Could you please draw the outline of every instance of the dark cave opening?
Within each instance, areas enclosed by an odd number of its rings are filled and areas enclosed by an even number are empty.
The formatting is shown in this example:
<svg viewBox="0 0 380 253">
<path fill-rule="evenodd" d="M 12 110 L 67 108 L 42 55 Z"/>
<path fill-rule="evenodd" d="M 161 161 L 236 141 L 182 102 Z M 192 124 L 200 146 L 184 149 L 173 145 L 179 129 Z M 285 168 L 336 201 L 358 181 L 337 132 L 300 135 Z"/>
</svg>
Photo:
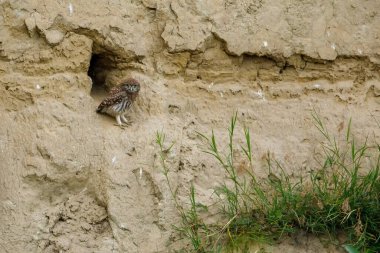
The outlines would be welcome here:
<svg viewBox="0 0 380 253">
<path fill-rule="evenodd" d="M 108 70 L 106 62 L 107 62 L 105 55 L 101 54 L 92 54 L 89 67 L 87 74 L 91 78 L 92 82 L 91 94 L 105 90 L 105 83 L 107 75 Z"/>
<path fill-rule="evenodd" d="M 92 95 L 100 94 L 108 90 L 109 87 L 115 85 L 111 80 L 114 78 L 112 78 L 119 69 L 118 63 L 121 60 L 114 54 L 112 52 L 102 51 L 101 52 L 95 51 L 92 55 L 90 61 L 89 67 L 87 73 L 89 77 L 90 77 L 92 81 L 91 94 Z"/>
</svg>

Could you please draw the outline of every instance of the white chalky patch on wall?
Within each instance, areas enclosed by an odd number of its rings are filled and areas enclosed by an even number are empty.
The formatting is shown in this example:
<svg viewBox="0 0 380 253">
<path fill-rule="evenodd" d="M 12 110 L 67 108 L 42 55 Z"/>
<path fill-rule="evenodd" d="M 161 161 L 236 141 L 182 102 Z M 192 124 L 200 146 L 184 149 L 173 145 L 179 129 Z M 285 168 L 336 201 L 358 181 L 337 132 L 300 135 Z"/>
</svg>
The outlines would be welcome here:
<svg viewBox="0 0 380 253">
<path fill-rule="evenodd" d="M 73 7 L 72 3 L 69 3 L 68 7 L 69 15 L 71 16 L 73 13 Z"/>
<path fill-rule="evenodd" d="M 264 93 L 261 91 L 263 90 L 259 90 L 256 92 L 255 93 L 257 96 L 259 98 L 265 101 L 266 101 Z"/>
</svg>

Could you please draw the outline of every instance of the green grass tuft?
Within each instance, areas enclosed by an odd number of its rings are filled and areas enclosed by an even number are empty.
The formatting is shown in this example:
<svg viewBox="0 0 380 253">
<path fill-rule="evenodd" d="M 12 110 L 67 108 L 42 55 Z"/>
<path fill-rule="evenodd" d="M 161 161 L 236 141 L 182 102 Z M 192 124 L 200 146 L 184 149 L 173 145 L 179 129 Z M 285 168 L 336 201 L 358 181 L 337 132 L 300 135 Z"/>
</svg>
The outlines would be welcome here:
<svg viewBox="0 0 380 253">
<path fill-rule="evenodd" d="M 357 143 L 351 133 L 351 119 L 349 122 L 343 146 L 328 132 L 318 114 L 314 112 L 313 116 L 316 127 L 326 140 L 322 145 L 324 157 L 316 171 L 311 173 L 309 178 L 290 178 L 280 163 L 268 157 L 268 177 L 258 180 L 252 166 L 252 148 L 249 128 L 243 128 L 246 144 L 240 147 L 242 153 L 247 160 L 247 176 L 239 178 L 234 159 L 235 147 L 234 143 L 237 121 L 237 113 L 232 117 L 228 132 L 227 153 L 221 153 L 213 130 L 210 137 L 198 132 L 206 147 L 205 152 L 211 155 L 220 165 L 226 174 L 229 181 L 216 188 L 215 192 L 218 197 L 221 211 L 220 220 L 225 220 L 224 225 L 206 224 L 199 216 L 199 206 L 196 202 L 194 185 L 190 186 L 190 209 L 186 210 L 178 203 L 176 193 L 172 188 L 167 175 L 168 171 L 165 162 L 165 153 L 170 152 L 172 144 L 169 149 L 163 149 L 164 135 L 157 133 L 157 142 L 160 148 L 160 154 L 164 173 L 177 209 L 181 217 L 181 224 L 175 228 L 191 241 L 195 252 L 215 252 L 232 250 L 248 251 L 247 245 L 253 242 L 269 242 L 280 239 L 284 235 L 288 235 L 300 230 L 319 235 L 329 235 L 333 238 L 337 233 L 344 232 L 347 237 L 344 248 L 349 252 L 380 252 L 380 145 L 369 146 L 367 140 L 363 143 Z"/>
</svg>

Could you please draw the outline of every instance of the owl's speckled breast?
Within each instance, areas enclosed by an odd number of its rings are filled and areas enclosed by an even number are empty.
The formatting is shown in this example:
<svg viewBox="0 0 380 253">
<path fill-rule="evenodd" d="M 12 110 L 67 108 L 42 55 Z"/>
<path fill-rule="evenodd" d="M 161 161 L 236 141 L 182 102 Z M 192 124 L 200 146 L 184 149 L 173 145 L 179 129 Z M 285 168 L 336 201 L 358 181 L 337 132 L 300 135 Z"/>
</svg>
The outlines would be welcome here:
<svg viewBox="0 0 380 253">
<path fill-rule="evenodd" d="M 105 112 L 110 115 L 113 116 L 119 115 L 124 113 L 127 109 L 129 109 L 131 105 L 131 102 L 128 98 L 124 99 L 120 102 L 109 107 L 105 108 L 104 112 Z"/>
</svg>

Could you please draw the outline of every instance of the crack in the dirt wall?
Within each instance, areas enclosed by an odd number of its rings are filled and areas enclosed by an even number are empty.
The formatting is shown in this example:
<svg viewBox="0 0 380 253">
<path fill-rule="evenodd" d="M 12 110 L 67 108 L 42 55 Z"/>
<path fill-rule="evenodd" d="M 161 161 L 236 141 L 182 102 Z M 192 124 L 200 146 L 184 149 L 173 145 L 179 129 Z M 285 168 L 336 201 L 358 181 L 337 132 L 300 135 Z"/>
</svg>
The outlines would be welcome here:
<svg viewBox="0 0 380 253">
<path fill-rule="evenodd" d="M 176 53 L 165 51 L 154 56 L 158 73 L 169 76 L 182 76 L 189 80 L 201 79 L 210 82 L 223 82 L 241 79 L 245 77 L 252 80 L 258 78 L 264 81 L 310 81 L 320 79 L 324 79 L 334 82 L 342 80 L 347 80 L 356 79 L 356 75 L 362 75 L 363 71 L 368 78 L 379 78 L 380 66 L 372 61 L 366 56 L 339 56 L 334 60 L 326 60 L 315 58 L 301 54 L 295 54 L 287 57 L 271 55 L 270 53 L 263 55 L 258 55 L 250 53 L 245 53 L 237 55 L 227 49 L 226 42 L 214 32 L 212 38 L 205 42 L 205 50 L 201 52 L 190 50 L 184 50 Z M 162 59 L 163 55 L 166 59 Z"/>
</svg>

